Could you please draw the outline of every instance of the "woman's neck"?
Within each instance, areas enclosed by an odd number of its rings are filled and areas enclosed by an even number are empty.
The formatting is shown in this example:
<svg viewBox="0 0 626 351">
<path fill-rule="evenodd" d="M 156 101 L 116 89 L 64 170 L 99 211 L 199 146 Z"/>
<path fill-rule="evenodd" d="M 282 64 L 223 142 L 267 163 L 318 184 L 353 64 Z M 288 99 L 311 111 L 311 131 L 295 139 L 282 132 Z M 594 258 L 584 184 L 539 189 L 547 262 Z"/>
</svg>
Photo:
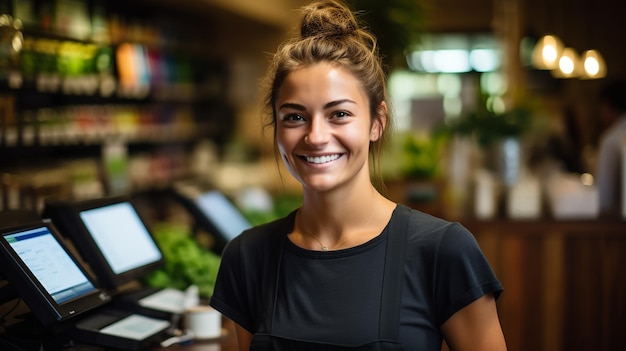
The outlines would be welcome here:
<svg viewBox="0 0 626 351">
<path fill-rule="evenodd" d="M 367 241 L 380 233 L 389 220 L 395 204 L 382 196 L 374 187 L 370 185 L 370 188 L 356 192 L 352 191 L 347 194 L 331 193 L 322 193 L 304 194 L 303 204 L 299 211 L 296 219 L 295 242 L 306 243 L 301 246 L 339 248 L 350 247 Z"/>
</svg>

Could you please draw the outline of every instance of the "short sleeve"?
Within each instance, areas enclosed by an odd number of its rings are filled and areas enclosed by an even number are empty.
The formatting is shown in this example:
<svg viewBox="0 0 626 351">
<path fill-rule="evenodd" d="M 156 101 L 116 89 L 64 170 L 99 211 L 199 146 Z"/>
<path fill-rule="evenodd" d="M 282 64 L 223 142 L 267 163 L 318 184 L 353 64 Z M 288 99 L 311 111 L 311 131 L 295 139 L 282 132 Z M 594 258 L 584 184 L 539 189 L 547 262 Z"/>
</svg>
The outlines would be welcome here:
<svg viewBox="0 0 626 351">
<path fill-rule="evenodd" d="M 242 267 L 241 254 L 241 241 L 239 236 L 228 243 L 222 253 L 221 261 L 213 294 L 210 300 L 210 305 L 227 317 L 247 330 L 252 330 L 252 322 L 249 317 L 250 315 L 245 290 L 246 285 Z"/>
<path fill-rule="evenodd" d="M 268 299 L 274 296 L 269 292 L 273 291 L 276 274 L 283 243 L 288 232 L 292 230 L 295 211 L 287 216 L 265 224 L 248 229 L 228 243 L 222 253 L 221 261 L 213 294 L 209 304 L 221 313 L 253 334 L 259 327 L 266 309 Z"/>
<path fill-rule="evenodd" d="M 436 314 L 438 325 L 442 324 L 455 313 L 482 296 L 493 293 L 497 299 L 503 290 L 502 286 L 480 248 L 474 236 L 465 228 L 457 223 L 449 226 L 439 244 L 435 260 L 435 284 Z"/>
</svg>

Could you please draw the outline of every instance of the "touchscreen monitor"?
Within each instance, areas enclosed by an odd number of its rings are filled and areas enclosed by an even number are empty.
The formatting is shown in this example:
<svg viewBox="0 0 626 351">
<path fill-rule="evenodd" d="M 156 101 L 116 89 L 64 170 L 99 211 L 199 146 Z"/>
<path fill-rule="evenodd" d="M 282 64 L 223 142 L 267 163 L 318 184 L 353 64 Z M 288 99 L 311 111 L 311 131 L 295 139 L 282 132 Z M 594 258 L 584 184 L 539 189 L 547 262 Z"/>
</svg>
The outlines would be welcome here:
<svg viewBox="0 0 626 351">
<path fill-rule="evenodd" d="M 61 321 L 78 315 L 110 301 L 111 297 L 104 291 L 98 288 L 93 280 L 63 242 L 53 225 L 48 221 L 37 221 L 15 227 L 1 229 L 0 248 L 1 248 L 2 272 L 9 282 L 24 300 L 31 310 L 43 325 L 48 325 L 56 321 Z"/>
<path fill-rule="evenodd" d="M 58 226 L 62 233 L 71 237 L 77 248 L 101 281 L 104 287 L 111 288 L 117 288 L 124 284 L 142 277 L 164 264 L 164 257 L 146 224 L 141 218 L 134 205 L 125 197 L 111 198 L 64 203 L 47 203 L 43 214 L 49 217 Z"/>
<path fill-rule="evenodd" d="M 196 221 L 198 225 L 202 227 L 212 235 L 215 242 L 213 250 L 220 253 L 228 242 L 248 228 L 253 226 L 228 197 L 220 191 L 216 190 L 209 190 L 203 192 L 179 191 L 178 197 L 190 212 Z"/>
<path fill-rule="evenodd" d="M 248 221 L 234 205 L 228 199 L 224 194 L 218 191 L 210 191 L 202 194 L 196 199 L 196 203 L 205 216 L 207 216 L 215 228 L 213 229 L 225 237 L 228 242 L 245 230 L 252 226 Z"/>
</svg>

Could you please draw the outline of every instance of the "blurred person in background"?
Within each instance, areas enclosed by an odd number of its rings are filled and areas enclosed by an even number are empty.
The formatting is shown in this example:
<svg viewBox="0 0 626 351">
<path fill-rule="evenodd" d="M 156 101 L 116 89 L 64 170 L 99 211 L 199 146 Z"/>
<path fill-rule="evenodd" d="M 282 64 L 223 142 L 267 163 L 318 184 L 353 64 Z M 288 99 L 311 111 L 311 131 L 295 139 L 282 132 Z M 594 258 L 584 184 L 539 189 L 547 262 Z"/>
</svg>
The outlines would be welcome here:
<svg viewBox="0 0 626 351">
<path fill-rule="evenodd" d="M 619 213 L 622 193 L 623 152 L 623 148 L 626 144 L 626 79 L 616 79 L 606 84 L 600 92 L 600 112 L 603 125 L 607 127 L 600 136 L 595 177 L 599 195 L 600 214 L 613 215 Z"/>
<path fill-rule="evenodd" d="M 471 233 L 459 224 L 446 221 L 388 200 L 374 185 L 373 178 L 379 180 L 380 147 L 390 132 L 392 121 L 387 104 L 386 79 L 377 48 L 376 38 L 362 27 L 346 4 L 334 1 L 320 1 L 304 7 L 299 37 L 284 43 L 275 54 L 268 75 L 268 126 L 273 128 L 276 151 L 292 175 L 302 184 L 303 203 L 287 216 L 245 231 L 230 242 L 224 250 L 211 305 L 235 323 L 240 350 L 403 350 L 440 351 L 444 340 L 453 351 L 504 351 L 506 347 L 496 308 L 496 299 L 502 291 L 502 287 Z M 370 172 L 370 159 L 375 171 Z"/>
</svg>

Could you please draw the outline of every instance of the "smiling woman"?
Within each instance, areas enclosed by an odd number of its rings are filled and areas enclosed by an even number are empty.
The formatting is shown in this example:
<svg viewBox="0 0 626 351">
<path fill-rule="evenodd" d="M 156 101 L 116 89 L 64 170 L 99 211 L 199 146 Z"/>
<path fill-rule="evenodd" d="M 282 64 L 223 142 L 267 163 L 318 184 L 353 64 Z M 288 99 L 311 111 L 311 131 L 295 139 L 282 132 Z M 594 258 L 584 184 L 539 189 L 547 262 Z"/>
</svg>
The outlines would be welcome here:
<svg viewBox="0 0 626 351">
<path fill-rule="evenodd" d="M 280 153 L 291 174 L 302 183 L 305 189 L 313 191 L 322 191 L 330 189 L 346 181 L 360 181 L 364 190 L 370 182 L 368 164 L 369 143 L 377 141 L 383 128 L 378 118 L 372 126 L 369 115 L 368 100 L 359 83 L 349 72 L 328 63 L 324 63 L 303 68 L 292 73 L 285 80 L 279 91 L 276 103 L 277 109 L 276 139 Z"/>
<path fill-rule="evenodd" d="M 392 122 L 387 105 L 386 79 L 378 52 L 376 38 L 363 29 L 350 10 L 340 1 L 319 1 L 304 7 L 299 38 L 287 42 L 278 48 L 268 74 L 267 107 L 277 153 L 292 174 L 302 185 L 303 203 L 285 217 L 246 231 L 231 241 L 224 250 L 211 305 L 235 322 L 240 350 L 440 350 L 444 339 L 455 350 L 506 350 L 494 301 L 503 289 L 472 236 L 465 228 L 393 202 L 378 192 L 372 179 Z"/>
</svg>

